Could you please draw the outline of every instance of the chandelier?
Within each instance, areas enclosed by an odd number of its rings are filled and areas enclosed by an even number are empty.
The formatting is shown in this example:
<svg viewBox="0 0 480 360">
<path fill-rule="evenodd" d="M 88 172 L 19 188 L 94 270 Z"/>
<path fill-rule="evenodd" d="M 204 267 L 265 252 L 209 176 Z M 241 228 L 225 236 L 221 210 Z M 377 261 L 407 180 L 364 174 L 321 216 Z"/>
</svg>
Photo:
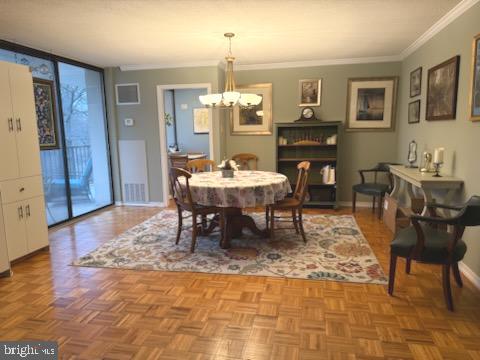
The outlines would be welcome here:
<svg viewBox="0 0 480 360">
<path fill-rule="evenodd" d="M 225 59 L 227 63 L 226 68 L 226 75 L 224 92 L 220 93 L 203 95 L 199 96 L 199 99 L 202 104 L 207 107 L 224 108 L 230 108 L 238 104 L 242 107 L 252 107 L 261 103 L 262 97 L 256 94 L 246 93 L 240 93 L 235 90 L 235 82 L 233 68 L 233 63 L 235 59 L 232 54 L 231 47 L 231 40 L 235 34 L 233 33 L 225 33 L 224 35 L 229 41 L 229 51 Z"/>
</svg>

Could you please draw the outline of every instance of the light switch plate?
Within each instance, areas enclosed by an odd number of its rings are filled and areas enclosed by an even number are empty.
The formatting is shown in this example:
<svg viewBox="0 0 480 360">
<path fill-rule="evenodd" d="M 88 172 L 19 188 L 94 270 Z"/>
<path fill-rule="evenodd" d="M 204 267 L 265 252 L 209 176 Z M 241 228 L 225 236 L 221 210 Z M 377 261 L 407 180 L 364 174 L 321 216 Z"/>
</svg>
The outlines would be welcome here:
<svg viewBox="0 0 480 360">
<path fill-rule="evenodd" d="M 130 126 L 134 126 L 134 120 L 131 118 L 125 118 L 124 121 L 125 126 L 132 127 Z"/>
</svg>

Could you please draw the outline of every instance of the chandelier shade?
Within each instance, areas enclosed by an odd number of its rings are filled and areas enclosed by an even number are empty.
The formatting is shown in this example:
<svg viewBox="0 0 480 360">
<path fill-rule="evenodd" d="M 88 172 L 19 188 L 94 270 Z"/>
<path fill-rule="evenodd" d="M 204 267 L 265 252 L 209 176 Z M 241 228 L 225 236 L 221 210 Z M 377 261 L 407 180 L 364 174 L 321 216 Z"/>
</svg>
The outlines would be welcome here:
<svg viewBox="0 0 480 360">
<path fill-rule="evenodd" d="M 233 67 L 233 63 L 235 59 L 232 55 L 231 50 L 231 40 L 234 35 L 233 33 L 225 33 L 224 36 L 229 39 L 229 52 L 225 59 L 227 63 L 226 67 L 225 86 L 223 93 L 209 94 L 199 96 L 199 99 L 202 104 L 207 107 L 222 108 L 231 108 L 238 104 L 240 107 L 252 107 L 261 103 L 262 97 L 256 94 L 245 93 L 241 93 L 235 90 L 235 81 Z"/>
</svg>

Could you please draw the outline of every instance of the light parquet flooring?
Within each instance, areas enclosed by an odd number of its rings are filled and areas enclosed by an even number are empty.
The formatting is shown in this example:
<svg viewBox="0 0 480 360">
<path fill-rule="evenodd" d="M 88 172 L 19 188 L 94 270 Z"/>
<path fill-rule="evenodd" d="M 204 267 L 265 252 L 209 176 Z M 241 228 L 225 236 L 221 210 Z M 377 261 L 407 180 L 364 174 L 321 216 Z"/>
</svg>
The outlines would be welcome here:
<svg viewBox="0 0 480 360">
<path fill-rule="evenodd" d="M 13 267 L 14 277 L 0 280 L 0 340 L 58 340 L 61 358 L 98 359 L 309 359 L 480 359 L 480 294 L 467 280 L 464 289 L 453 288 L 456 312 L 451 313 L 446 310 L 443 300 L 439 267 L 412 263 L 412 275 L 405 275 L 401 261 L 397 270 L 396 297 L 388 297 L 385 286 L 321 281 L 260 277 L 87 268 L 68 266 L 72 261 L 106 241 L 156 213 L 159 209 L 134 207 L 113 207 L 93 216 L 50 232 L 51 248 Z M 355 214 L 360 227 L 370 243 L 384 270 L 388 272 L 389 241 L 392 235 L 368 209 L 361 209 Z M 338 211 L 306 210 L 311 213 L 350 213 L 349 208 Z"/>
</svg>

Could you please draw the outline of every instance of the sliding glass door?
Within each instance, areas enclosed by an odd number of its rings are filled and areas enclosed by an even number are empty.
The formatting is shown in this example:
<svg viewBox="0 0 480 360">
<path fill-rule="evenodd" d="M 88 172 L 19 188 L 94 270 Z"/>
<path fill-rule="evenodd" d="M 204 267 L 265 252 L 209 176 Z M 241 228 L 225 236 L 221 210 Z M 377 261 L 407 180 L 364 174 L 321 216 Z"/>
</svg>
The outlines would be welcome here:
<svg viewBox="0 0 480 360">
<path fill-rule="evenodd" d="M 73 217 L 78 216 L 112 203 L 111 183 L 109 167 L 107 136 L 104 107 L 103 88 L 101 74 L 95 71 L 64 63 L 59 63 L 58 71 L 62 102 L 63 121 L 65 133 L 65 141 Z"/>
<path fill-rule="evenodd" d="M 53 104 L 55 108 L 54 115 L 56 142 L 55 146 L 40 146 L 47 220 L 51 226 L 106 206 L 113 203 L 109 154 L 104 101 L 103 70 L 84 64 L 72 61 L 39 51 L 0 40 L 0 61 L 7 61 L 29 66 L 35 79 L 50 81 L 52 85 Z"/>
</svg>

